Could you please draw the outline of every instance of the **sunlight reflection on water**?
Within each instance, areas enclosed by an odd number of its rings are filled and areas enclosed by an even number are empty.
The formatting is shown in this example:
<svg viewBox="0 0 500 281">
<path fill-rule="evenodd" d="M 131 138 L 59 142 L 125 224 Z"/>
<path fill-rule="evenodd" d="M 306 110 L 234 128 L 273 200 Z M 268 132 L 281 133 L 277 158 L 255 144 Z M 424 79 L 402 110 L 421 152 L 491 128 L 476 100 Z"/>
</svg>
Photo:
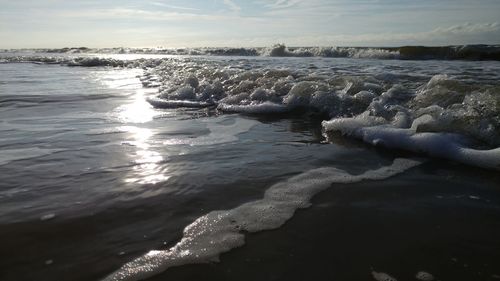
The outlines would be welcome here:
<svg viewBox="0 0 500 281">
<path fill-rule="evenodd" d="M 130 156 L 136 165 L 133 166 L 133 170 L 125 180 L 125 182 L 129 183 L 150 184 L 154 184 L 168 180 L 170 176 L 165 175 L 166 167 L 161 163 L 166 159 L 158 152 L 153 150 L 152 147 L 153 142 L 150 137 L 154 136 L 153 130 L 146 128 L 141 128 L 133 126 L 124 126 L 119 129 L 128 132 L 130 138 L 132 139 L 121 144 L 127 144 L 137 149 L 130 154 Z"/>
<path fill-rule="evenodd" d="M 137 90 L 132 102 L 121 106 L 115 109 L 115 113 L 119 121 L 125 123 L 144 123 L 154 120 L 152 119 L 156 116 L 160 114 L 152 108 L 153 107 L 147 102 L 145 97 L 148 92 L 141 89 Z"/>
<path fill-rule="evenodd" d="M 146 100 L 146 96 L 152 92 L 157 92 L 153 89 L 143 89 L 137 75 L 141 74 L 143 70 L 113 70 L 101 74 L 97 78 L 104 86 L 114 89 L 123 90 L 123 94 L 128 97 L 125 103 L 117 107 L 110 113 L 112 120 L 120 122 L 125 125 L 117 128 L 119 131 L 126 132 L 126 140 L 122 141 L 122 145 L 127 145 L 135 148 L 135 150 L 129 152 L 129 156 L 135 164 L 129 174 L 124 180 L 126 183 L 147 184 L 154 184 L 168 180 L 170 176 L 165 175 L 166 167 L 160 164 L 166 159 L 158 152 L 153 150 L 154 146 L 154 142 L 151 138 L 155 135 L 152 129 L 131 125 L 134 124 L 145 124 L 153 120 L 153 118 L 161 113 L 155 110 Z"/>
</svg>

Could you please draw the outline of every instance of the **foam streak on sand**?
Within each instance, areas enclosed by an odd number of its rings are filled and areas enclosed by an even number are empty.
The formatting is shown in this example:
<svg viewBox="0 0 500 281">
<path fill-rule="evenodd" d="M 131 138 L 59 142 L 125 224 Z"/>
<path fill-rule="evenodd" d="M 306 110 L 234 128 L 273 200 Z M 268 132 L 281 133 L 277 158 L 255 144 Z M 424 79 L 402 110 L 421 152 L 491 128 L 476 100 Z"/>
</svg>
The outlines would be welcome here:
<svg viewBox="0 0 500 281">
<path fill-rule="evenodd" d="M 212 261 L 218 261 L 219 255 L 244 244 L 244 232 L 254 232 L 278 228 L 291 218 L 296 210 L 310 206 L 310 200 L 316 194 L 328 188 L 333 184 L 346 184 L 369 180 L 382 180 L 405 171 L 420 164 L 418 160 L 404 159 L 395 159 L 392 165 L 369 171 L 359 175 L 352 175 L 343 170 L 329 167 L 314 169 L 298 175 L 270 187 L 265 193 L 262 199 L 246 203 L 236 208 L 229 210 L 213 211 L 199 218 L 185 228 L 183 238 L 173 247 L 168 250 L 158 251 L 152 251 L 124 265 L 118 270 L 104 279 L 105 281 L 128 280 L 126 281 L 142 280 L 162 272 L 171 267 L 189 264 L 204 263 Z"/>
</svg>

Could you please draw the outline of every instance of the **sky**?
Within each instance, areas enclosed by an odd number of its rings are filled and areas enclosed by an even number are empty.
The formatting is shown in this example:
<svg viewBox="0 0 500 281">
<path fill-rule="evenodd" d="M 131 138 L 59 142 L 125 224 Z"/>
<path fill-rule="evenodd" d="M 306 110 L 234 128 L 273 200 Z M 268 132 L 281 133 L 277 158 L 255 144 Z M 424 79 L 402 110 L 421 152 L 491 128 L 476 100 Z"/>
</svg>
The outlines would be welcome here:
<svg viewBox="0 0 500 281">
<path fill-rule="evenodd" d="M 422 45 L 500 44 L 500 0 L 299 0 L 0 0 L 0 48 L 32 48 L 89 47 L 249 47 L 270 46 L 277 43 L 284 43 L 288 46 L 387 46 Z"/>
</svg>

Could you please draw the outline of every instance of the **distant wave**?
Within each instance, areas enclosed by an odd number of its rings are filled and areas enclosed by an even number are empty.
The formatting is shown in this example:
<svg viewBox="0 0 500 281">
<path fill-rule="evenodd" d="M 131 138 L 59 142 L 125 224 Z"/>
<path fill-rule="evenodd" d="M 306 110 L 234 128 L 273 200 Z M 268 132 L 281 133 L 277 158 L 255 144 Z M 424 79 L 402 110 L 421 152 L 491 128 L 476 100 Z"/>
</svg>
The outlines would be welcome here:
<svg viewBox="0 0 500 281">
<path fill-rule="evenodd" d="M 28 56 L 19 55 L 13 56 L 5 57 L 0 60 L 0 63 L 23 63 L 46 64 L 57 64 L 69 66 L 95 67 L 100 66 L 124 67 L 131 66 L 132 68 L 133 64 L 131 61 L 120 60 L 111 58 L 89 57 L 75 57 L 53 56 L 27 55 Z"/>
<path fill-rule="evenodd" d="M 418 60 L 500 60 L 500 45 L 468 45 L 435 47 L 417 46 L 389 47 L 287 47 L 283 44 L 278 44 L 271 47 L 245 48 L 217 48 L 213 47 L 199 48 L 179 48 L 175 49 L 155 48 L 87 48 L 83 47 L 75 48 L 43 49 L 20 49 L 2 50 L 2 52 L 50 53 L 51 54 L 148 54 L 181 55 L 198 56 L 202 55 L 209 56 L 260 56 L 283 57 L 321 57 L 344 58 L 385 59 Z"/>
<path fill-rule="evenodd" d="M 429 47 L 419 46 L 410 46 L 397 48 L 398 51 L 402 59 L 416 59 L 414 60 L 431 59 L 456 60 L 500 60 L 500 45 L 464 45 L 462 46 Z"/>
</svg>

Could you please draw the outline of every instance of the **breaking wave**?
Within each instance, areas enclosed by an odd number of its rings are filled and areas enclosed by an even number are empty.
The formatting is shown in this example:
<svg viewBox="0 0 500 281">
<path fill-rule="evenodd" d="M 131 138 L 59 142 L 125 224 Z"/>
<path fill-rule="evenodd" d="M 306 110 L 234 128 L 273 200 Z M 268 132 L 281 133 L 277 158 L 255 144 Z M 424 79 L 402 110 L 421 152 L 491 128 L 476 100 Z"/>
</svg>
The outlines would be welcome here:
<svg viewBox="0 0 500 281">
<path fill-rule="evenodd" d="M 460 78 L 468 76 L 460 73 L 455 76 L 437 74 L 422 82 L 423 77 L 391 73 L 355 73 L 351 74 L 324 69 L 319 70 L 300 67 L 266 67 L 250 65 L 246 59 L 239 62 L 190 58 L 165 58 L 121 60 L 110 57 L 75 57 L 65 56 L 43 57 L 15 57 L 5 58 L 10 61 L 54 63 L 70 66 L 103 66 L 141 68 L 145 71 L 140 78 L 144 87 L 158 88 L 158 94 L 147 98 L 148 102 L 156 108 L 212 108 L 222 113 L 265 114 L 304 113 L 318 115 L 329 121 L 323 123 L 326 136 L 338 134 L 363 140 L 370 144 L 395 149 L 402 149 L 491 169 L 499 169 L 500 123 L 500 85 L 492 79 L 481 81 L 484 77 Z M 289 50 L 282 45 L 269 50 L 269 56 L 297 54 L 305 49 Z"/>
<path fill-rule="evenodd" d="M 490 169 L 500 169 L 500 134 L 500 86 L 494 84 L 470 83 L 445 75 L 435 75 L 425 83 L 416 82 L 382 75 L 318 75 L 315 71 L 308 72 L 286 69 L 251 69 L 225 68 L 220 65 L 203 64 L 186 62 L 180 65 L 163 63 L 146 71 L 142 79 L 144 85 L 158 88 L 159 94 L 147 100 L 154 106 L 160 108 L 183 107 L 212 107 L 221 112 L 252 114 L 306 113 L 321 116 L 328 121 L 322 123 L 327 136 L 337 133 L 342 135 L 361 139 L 370 144 L 395 149 L 402 149 L 437 157 L 449 159 L 467 164 Z"/>
<path fill-rule="evenodd" d="M 278 44 L 271 47 L 245 48 L 179 48 L 175 49 L 159 48 L 87 48 L 83 47 L 75 48 L 47 49 L 26 49 L 0 50 L 0 52 L 14 53 L 15 52 L 61 54 L 153 54 L 172 55 L 195 56 L 264 56 L 283 57 L 320 57 L 343 58 L 384 59 L 421 60 L 428 60 L 432 59 L 443 60 L 500 60 L 500 45 L 468 45 L 435 47 L 417 46 L 389 47 L 287 47 L 283 44 Z M 92 64 L 98 63 L 88 61 L 81 64 L 87 63 Z"/>
</svg>

